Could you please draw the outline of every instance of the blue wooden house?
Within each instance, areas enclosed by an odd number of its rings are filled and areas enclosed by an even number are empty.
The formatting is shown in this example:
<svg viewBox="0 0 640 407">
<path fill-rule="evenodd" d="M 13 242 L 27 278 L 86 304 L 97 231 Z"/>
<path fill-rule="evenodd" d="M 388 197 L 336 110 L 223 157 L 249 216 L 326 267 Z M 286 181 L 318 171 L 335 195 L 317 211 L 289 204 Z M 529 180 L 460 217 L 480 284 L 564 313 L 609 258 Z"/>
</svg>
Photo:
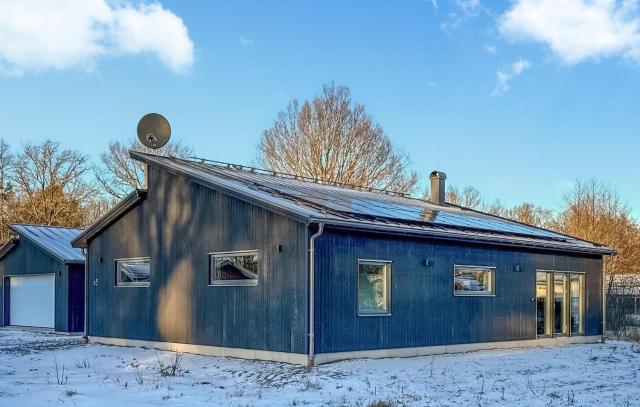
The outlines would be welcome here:
<svg viewBox="0 0 640 407">
<path fill-rule="evenodd" d="M 86 332 L 91 341 L 111 344 L 147 346 L 206 354 L 281 361 L 309 365 L 356 357 L 411 356 L 489 348 L 597 342 L 601 340 L 603 321 L 603 257 L 614 251 L 597 244 L 443 202 L 446 176 L 438 171 L 431 174 L 433 200 L 427 201 L 398 194 L 315 181 L 289 175 L 202 160 L 185 160 L 131 152 L 131 156 L 147 166 L 147 186 L 124 199 L 117 207 L 75 239 L 73 245 L 87 250 L 88 310 Z"/>
</svg>

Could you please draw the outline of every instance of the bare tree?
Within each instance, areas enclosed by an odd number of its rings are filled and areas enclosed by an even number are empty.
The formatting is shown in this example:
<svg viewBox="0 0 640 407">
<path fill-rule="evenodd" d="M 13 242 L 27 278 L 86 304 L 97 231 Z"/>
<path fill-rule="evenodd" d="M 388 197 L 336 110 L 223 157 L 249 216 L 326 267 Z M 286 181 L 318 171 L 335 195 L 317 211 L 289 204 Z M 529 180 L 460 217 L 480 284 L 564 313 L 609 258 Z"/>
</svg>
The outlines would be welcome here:
<svg viewBox="0 0 640 407">
<path fill-rule="evenodd" d="M 480 209 L 483 205 L 483 201 L 479 190 L 474 187 L 470 186 L 464 187 L 461 192 L 456 186 L 449 186 L 446 191 L 445 196 L 446 202 L 456 205 L 462 206 L 467 208 L 476 209 Z"/>
<path fill-rule="evenodd" d="M 596 242 L 618 250 L 618 255 L 605 258 L 605 271 L 610 278 L 615 275 L 630 273 L 640 273 L 640 227 L 637 221 L 632 217 L 629 207 L 621 201 L 619 195 L 610 187 L 592 179 L 586 181 L 578 180 L 573 189 L 565 195 L 565 208 L 558 221 L 558 228 L 563 232 L 584 239 Z"/>
<path fill-rule="evenodd" d="M 525 203 L 511 207 L 507 207 L 499 200 L 489 201 L 485 201 L 477 188 L 470 186 L 466 186 L 461 190 L 454 186 L 449 186 L 445 194 L 446 202 L 452 204 L 485 212 L 494 215 L 514 220 L 523 223 L 539 227 L 550 229 L 557 227 L 554 211 L 529 203 Z M 428 191 L 425 195 L 425 199 L 429 199 Z"/>
<path fill-rule="evenodd" d="M 183 146 L 180 142 L 167 144 L 162 148 L 154 150 L 145 146 L 137 139 L 134 138 L 129 140 L 126 145 L 120 142 L 113 142 L 109 143 L 108 150 L 102 153 L 100 157 L 102 165 L 94 168 L 95 176 L 98 182 L 110 196 L 119 200 L 123 198 L 128 194 L 135 189 L 144 187 L 144 168 L 141 162 L 129 158 L 129 151 L 132 150 L 152 154 L 185 158 L 189 157 L 193 155 L 193 150 L 187 146 Z"/>
<path fill-rule="evenodd" d="M 95 193 L 95 189 L 85 180 L 85 176 L 89 170 L 89 158 L 73 150 L 61 150 L 59 143 L 47 140 L 41 144 L 26 144 L 18 155 L 15 165 L 15 174 L 17 201 L 13 217 L 14 221 L 52 225 L 77 226 L 83 226 L 83 209 L 82 205 L 88 197 Z"/>
<path fill-rule="evenodd" d="M 7 226 L 11 220 L 11 212 L 14 200 L 14 192 L 12 182 L 14 164 L 14 157 L 10 150 L 10 146 L 4 139 L 0 139 L 0 243 L 5 241 L 10 237 L 10 232 Z"/>
<path fill-rule="evenodd" d="M 364 187 L 387 189 L 407 193 L 412 192 L 417 183 L 417 175 L 407 171 L 408 157 L 396 150 L 380 125 L 374 122 L 366 112 L 364 106 L 352 102 L 349 87 L 332 85 L 324 85 L 322 95 L 316 97 L 311 101 L 305 101 L 301 106 L 297 100 L 291 101 L 285 111 L 280 112 L 271 128 L 263 132 L 258 148 L 259 150 L 257 160 L 260 165 L 275 171 L 282 172 L 329 182 L 334 182 Z"/>
<path fill-rule="evenodd" d="M 103 194 L 97 194 L 90 197 L 83 203 L 83 222 L 86 226 L 92 224 L 103 216 L 118 203 L 117 198 L 106 196 Z"/>
<path fill-rule="evenodd" d="M 500 215 L 519 222 L 531 225 L 548 229 L 552 229 L 556 226 L 554 214 L 552 210 L 537 206 L 530 203 L 525 203 L 506 209 L 504 209 Z"/>
</svg>

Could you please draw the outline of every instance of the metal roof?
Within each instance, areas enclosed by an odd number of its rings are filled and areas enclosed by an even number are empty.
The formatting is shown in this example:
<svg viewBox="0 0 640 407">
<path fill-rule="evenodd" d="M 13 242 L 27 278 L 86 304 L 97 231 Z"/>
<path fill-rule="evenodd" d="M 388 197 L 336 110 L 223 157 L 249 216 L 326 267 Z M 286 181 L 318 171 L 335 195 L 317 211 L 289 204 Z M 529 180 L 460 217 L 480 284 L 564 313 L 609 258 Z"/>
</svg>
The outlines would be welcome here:
<svg viewBox="0 0 640 407">
<path fill-rule="evenodd" d="M 84 229 L 74 228 L 59 227 L 40 225 L 16 224 L 12 224 L 8 227 L 22 238 L 26 238 L 55 257 L 65 262 L 84 262 L 85 258 L 80 249 L 71 247 L 71 241 L 81 233 Z"/>
<path fill-rule="evenodd" d="M 555 232 L 454 205 L 437 205 L 427 201 L 392 192 L 353 187 L 324 182 L 313 182 L 299 177 L 230 164 L 224 164 L 202 160 L 188 160 L 147 154 L 131 151 L 132 158 L 184 174 L 229 193 L 242 196 L 256 202 L 291 213 L 310 222 L 319 221 L 339 227 L 369 229 L 398 233 L 422 234 L 459 240 L 490 241 L 511 245 L 606 254 L 611 254 L 616 251 L 600 245 Z"/>
</svg>

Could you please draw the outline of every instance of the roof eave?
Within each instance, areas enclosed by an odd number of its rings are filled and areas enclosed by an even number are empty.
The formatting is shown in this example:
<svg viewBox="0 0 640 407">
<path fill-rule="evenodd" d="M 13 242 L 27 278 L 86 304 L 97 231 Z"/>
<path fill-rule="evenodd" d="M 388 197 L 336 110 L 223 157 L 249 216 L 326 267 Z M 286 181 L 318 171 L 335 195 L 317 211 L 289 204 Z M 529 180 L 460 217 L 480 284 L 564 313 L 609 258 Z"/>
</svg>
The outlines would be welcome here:
<svg viewBox="0 0 640 407">
<path fill-rule="evenodd" d="M 72 247 L 81 248 L 87 248 L 89 241 L 123 216 L 145 199 L 147 195 L 147 191 L 143 189 L 136 189 L 121 201 L 102 217 L 71 241 Z"/>
<path fill-rule="evenodd" d="M 482 236 L 473 236 L 429 230 L 410 229 L 405 227 L 386 225 L 375 225 L 367 223 L 323 218 L 312 219 L 313 222 L 321 222 L 328 226 L 339 228 L 393 234 L 418 237 L 429 237 L 442 240 L 475 243 L 488 244 L 502 246 L 562 252 L 602 255 L 612 255 L 616 254 L 616 250 L 605 247 L 581 247 L 569 245 L 563 246 L 554 245 L 552 242 L 546 243 L 536 243 L 520 242 L 508 239 L 494 238 Z"/>
<path fill-rule="evenodd" d="M 67 260 L 63 262 L 66 264 L 84 264 L 85 262 L 85 260 Z"/>
<path fill-rule="evenodd" d="M 6 255 L 10 253 L 17 244 L 18 239 L 14 237 L 10 237 L 9 240 L 4 243 L 0 247 L 0 260 L 2 260 Z"/>
</svg>

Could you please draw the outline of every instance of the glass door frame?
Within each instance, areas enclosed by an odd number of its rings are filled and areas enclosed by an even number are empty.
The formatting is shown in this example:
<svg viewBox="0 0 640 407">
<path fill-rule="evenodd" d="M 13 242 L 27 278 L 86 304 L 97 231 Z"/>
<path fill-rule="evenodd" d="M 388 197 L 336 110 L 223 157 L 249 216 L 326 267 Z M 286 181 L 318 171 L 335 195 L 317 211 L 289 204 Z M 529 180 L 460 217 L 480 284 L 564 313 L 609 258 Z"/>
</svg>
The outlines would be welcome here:
<svg viewBox="0 0 640 407">
<path fill-rule="evenodd" d="M 559 337 L 580 336 L 584 335 L 586 303 L 586 273 L 578 271 L 546 270 L 537 269 L 535 276 L 535 299 L 534 301 L 536 338 L 550 338 Z M 555 333 L 555 307 L 556 303 L 555 299 L 555 281 L 556 274 L 562 274 L 564 278 L 563 310 L 562 311 L 566 333 Z M 579 283 L 579 313 L 581 320 L 578 325 L 582 327 L 582 332 L 573 332 L 571 328 L 571 286 L 572 276 L 576 275 L 583 277 L 578 279 Z M 537 303 L 538 295 L 537 291 L 538 283 L 538 273 L 545 273 L 546 283 L 545 322 L 545 334 L 538 334 L 538 307 Z"/>
</svg>

